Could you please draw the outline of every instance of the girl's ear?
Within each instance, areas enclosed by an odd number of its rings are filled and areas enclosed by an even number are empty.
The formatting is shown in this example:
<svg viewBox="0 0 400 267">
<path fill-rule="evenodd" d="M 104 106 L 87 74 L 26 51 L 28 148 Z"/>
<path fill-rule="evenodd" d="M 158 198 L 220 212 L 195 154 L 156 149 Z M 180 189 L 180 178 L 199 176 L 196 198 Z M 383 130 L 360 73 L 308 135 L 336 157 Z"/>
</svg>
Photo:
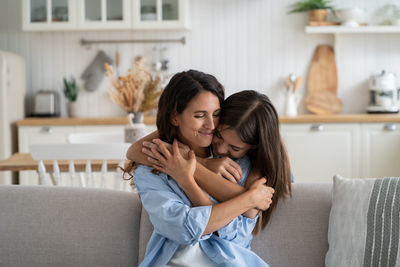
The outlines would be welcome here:
<svg viewBox="0 0 400 267">
<path fill-rule="evenodd" d="M 177 127 L 178 125 L 178 123 L 177 114 L 178 116 L 177 112 L 175 112 L 171 115 L 170 120 L 170 121 L 172 125 Z"/>
</svg>

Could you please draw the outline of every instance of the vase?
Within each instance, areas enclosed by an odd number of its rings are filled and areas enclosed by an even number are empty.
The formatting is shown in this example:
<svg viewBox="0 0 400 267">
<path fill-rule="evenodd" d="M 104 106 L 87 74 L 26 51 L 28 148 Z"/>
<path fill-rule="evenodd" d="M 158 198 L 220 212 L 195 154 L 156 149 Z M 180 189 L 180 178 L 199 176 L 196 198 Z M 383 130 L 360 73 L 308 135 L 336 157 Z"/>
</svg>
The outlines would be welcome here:
<svg viewBox="0 0 400 267">
<path fill-rule="evenodd" d="M 133 143 L 140 139 L 141 138 L 146 135 L 146 127 L 143 121 L 144 115 L 143 117 L 143 112 L 134 112 L 128 114 L 128 124 L 125 128 L 125 142 L 128 143 Z"/>
<path fill-rule="evenodd" d="M 67 109 L 68 117 L 78 117 L 78 106 L 76 101 L 71 101 L 67 103 Z"/>
<path fill-rule="evenodd" d="M 309 21 L 310 22 L 322 22 L 326 21 L 327 17 L 327 9 L 315 9 L 317 10 L 312 10 L 308 11 Z"/>
</svg>

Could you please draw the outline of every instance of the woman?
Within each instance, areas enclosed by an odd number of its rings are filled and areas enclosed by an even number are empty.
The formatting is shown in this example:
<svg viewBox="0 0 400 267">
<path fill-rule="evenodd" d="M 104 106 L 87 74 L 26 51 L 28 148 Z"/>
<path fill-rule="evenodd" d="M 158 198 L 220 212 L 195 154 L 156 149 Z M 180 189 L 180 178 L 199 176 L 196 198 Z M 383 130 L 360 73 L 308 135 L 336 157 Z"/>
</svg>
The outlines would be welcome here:
<svg viewBox="0 0 400 267">
<path fill-rule="evenodd" d="M 268 208 L 271 202 L 273 190 L 265 185 L 266 179 L 262 178 L 254 182 L 246 192 L 220 204 L 214 204 L 194 180 L 194 171 L 196 167 L 195 155 L 201 157 L 207 157 L 211 156 L 210 146 L 213 136 L 214 129 L 219 120 L 220 105 L 223 100 L 223 88 L 213 76 L 195 71 L 177 73 L 171 80 L 160 97 L 157 118 L 157 127 L 160 138 L 164 141 L 171 142 L 176 139 L 190 147 L 189 160 L 178 156 L 177 142 L 174 141 L 174 164 L 182 168 L 173 168 L 170 176 L 164 173 L 158 175 L 153 173 L 151 168 L 141 165 L 134 170 L 135 183 L 144 207 L 148 213 L 154 227 L 154 231 L 148 244 L 145 258 L 140 266 L 195 266 L 196 262 L 200 266 L 243 266 L 247 264 L 254 266 L 268 266 L 261 259 L 242 244 L 247 241 L 240 234 L 230 240 L 226 238 L 237 223 L 237 217 L 248 210 L 254 208 L 264 210 Z"/>
<path fill-rule="evenodd" d="M 212 146 L 214 155 L 225 157 L 217 162 L 213 159 L 199 160 L 210 169 L 233 181 L 240 179 L 240 168 L 227 159 L 227 156 L 238 159 L 247 154 L 251 161 L 252 174 L 247 180 L 248 185 L 260 176 L 267 177 L 267 185 L 275 189 L 271 206 L 259 216 L 254 234 L 265 228 L 279 200 L 291 194 L 290 180 L 294 181 L 290 171 L 288 157 L 279 133 L 279 119 L 275 109 L 268 97 L 255 91 L 247 90 L 232 95 L 226 99 L 222 106 L 220 124 L 215 132 Z M 243 188 L 228 182 L 211 173 L 202 166 L 197 164 L 196 182 L 208 193 L 219 201 L 224 201 L 243 192 Z M 142 150 L 150 157 L 146 159 L 160 170 L 165 170 L 163 159 L 157 152 L 169 145 L 156 139 L 153 143 L 143 142 L 146 147 Z M 143 157 L 134 156 L 132 152 L 129 156 L 143 161 Z M 251 217 L 255 214 L 250 212 L 243 214 Z"/>
</svg>

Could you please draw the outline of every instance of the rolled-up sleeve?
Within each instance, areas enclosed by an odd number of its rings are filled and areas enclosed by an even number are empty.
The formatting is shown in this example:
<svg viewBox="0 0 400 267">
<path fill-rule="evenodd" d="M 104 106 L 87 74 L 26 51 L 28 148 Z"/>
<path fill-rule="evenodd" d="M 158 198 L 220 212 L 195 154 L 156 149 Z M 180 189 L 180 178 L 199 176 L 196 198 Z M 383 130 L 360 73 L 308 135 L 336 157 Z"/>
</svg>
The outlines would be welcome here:
<svg viewBox="0 0 400 267">
<path fill-rule="evenodd" d="M 210 218 L 212 206 L 192 207 L 184 203 L 182 199 L 169 185 L 167 175 L 163 174 L 158 175 L 151 173 L 151 168 L 144 166 L 140 166 L 134 171 L 135 183 L 143 205 L 148 214 L 156 232 L 163 236 L 180 244 L 193 244 L 203 239 L 207 239 L 211 235 L 202 236 Z"/>
</svg>

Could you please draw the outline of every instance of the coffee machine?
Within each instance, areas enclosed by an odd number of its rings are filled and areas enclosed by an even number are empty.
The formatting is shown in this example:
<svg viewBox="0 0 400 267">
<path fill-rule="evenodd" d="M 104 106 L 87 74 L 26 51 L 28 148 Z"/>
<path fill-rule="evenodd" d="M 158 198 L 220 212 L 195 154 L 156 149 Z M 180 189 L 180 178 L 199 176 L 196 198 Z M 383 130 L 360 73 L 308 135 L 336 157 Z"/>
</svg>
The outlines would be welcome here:
<svg viewBox="0 0 400 267">
<path fill-rule="evenodd" d="M 367 108 L 367 113 L 399 113 L 400 95 L 400 89 L 398 86 L 396 76 L 392 73 L 384 70 L 378 75 L 374 75 L 370 77 L 369 84 L 369 104 Z"/>
</svg>

